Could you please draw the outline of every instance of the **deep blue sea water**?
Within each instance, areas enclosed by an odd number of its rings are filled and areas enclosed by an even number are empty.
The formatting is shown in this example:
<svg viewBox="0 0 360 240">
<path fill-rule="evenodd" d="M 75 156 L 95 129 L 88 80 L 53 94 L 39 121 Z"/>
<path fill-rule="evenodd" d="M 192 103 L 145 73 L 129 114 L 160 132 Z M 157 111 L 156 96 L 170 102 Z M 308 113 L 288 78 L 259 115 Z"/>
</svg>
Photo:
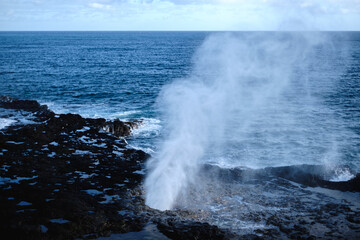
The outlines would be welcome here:
<svg viewBox="0 0 360 240">
<path fill-rule="evenodd" d="M 176 78 L 184 77 L 191 70 L 191 56 L 204 39 L 208 33 L 164 32 L 1 32 L 0 37 L 0 95 L 7 95 L 22 99 L 34 99 L 48 106 L 57 113 L 78 113 L 85 117 L 102 117 L 111 119 L 118 118 L 146 118 L 147 129 L 141 133 L 146 139 L 137 139 L 142 142 L 142 146 L 154 147 L 153 143 L 148 142 L 147 136 L 158 135 L 159 127 L 159 121 L 156 117 L 155 100 L 162 86 Z"/>
<path fill-rule="evenodd" d="M 57 110 L 83 114 L 90 117 L 98 116 L 117 117 L 116 113 L 122 113 L 128 111 L 149 111 L 152 106 L 161 87 L 172 79 L 182 77 L 190 71 L 191 65 L 191 57 L 195 50 L 201 43 L 207 34 L 203 33 L 159 32 L 1 32 L 0 37 L 0 55 L 1 93 L 25 99 L 34 99 L 51 104 Z"/>
<path fill-rule="evenodd" d="M 135 132 L 131 144 L 151 152 L 157 150 L 159 140 L 163 134 L 164 116 L 160 113 L 156 104 L 158 95 L 163 87 L 176 79 L 184 79 L 193 74 L 195 61 L 194 54 L 207 38 L 215 33 L 205 32 L 0 32 L 0 95 L 7 95 L 22 99 L 33 99 L 47 105 L 57 113 L 78 113 L 85 117 L 97 117 L 129 119 L 136 118 L 144 118 L 144 127 Z M 332 42 L 325 48 L 320 48 L 305 60 L 309 62 L 302 68 L 294 68 L 294 78 L 284 95 L 289 100 L 260 110 L 250 119 L 255 119 L 250 123 L 244 123 L 243 129 L 237 128 L 236 136 L 226 135 L 233 139 L 223 148 L 222 155 L 208 161 L 225 166 L 240 166 L 257 167 L 313 163 L 333 162 L 348 165 L 356 171 L 360 171 L 360 32 L 338 32 L 336 33 L 324 33 Z M 239 38 L 252 33 L 239 33 Z M 305 71 L 307 76 L 306 84 L 303 78 Z M 262 33 L 264 38 L 270 33 Z M 301 79 L 301 84 L 295 81 Z"/>
</svg>

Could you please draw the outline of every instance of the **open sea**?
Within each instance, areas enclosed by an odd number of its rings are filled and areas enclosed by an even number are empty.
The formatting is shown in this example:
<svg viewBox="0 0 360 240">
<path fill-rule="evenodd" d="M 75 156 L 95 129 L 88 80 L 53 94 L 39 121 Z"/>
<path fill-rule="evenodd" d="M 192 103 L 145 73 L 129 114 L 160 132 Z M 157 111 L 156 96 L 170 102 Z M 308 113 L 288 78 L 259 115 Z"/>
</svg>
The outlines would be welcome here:
<svg viewBox="0 0 360 240">
<path fill-rule="evenodd" d="M 202 92 L 204 101 L 215 107 L 218 97 L 224 106 L 217 108 L 196 108 L 184 118 L 191 123 L 199 111 L 209 111 L 211 116 L 227 115 L 231 118 L 220 118 L 208 124 L 211 129 L 221 126 L 222 134 L 208 130 L 206 138 L 222 139 L 203 145 L 205 153 L 200 160 L 223 167 L 245 167 L 256 168 L 302 164 L 322 164 L 347 165 L 355 172 L 360 172 L 360 32 L 321 32 L 322 40 L 316 39 L 311 51 L 307 51 L 304 41 L 319 33 L 308 32 L 305 37 L 290 44 L 284 54 L 279 55 L 275 44 L 264 42 L 267 38 L 274 39 L 273 35 L 280 34 L 276 39 L 280 45 L 289 43 L 288 37 L 298 33 L 245 32 L 233 33 L 192 32 L 0 32 L 0 94 L 22 99 L 36 100 L 58 113 L 77 113 L 85 117 L 115 119 L 143 119 L 143 124 L 128 141 L 130 145 L 155 155 L 168 139 L 174 125 L 168 124 L 169 119 L 178 116 L 168 113 L 176 110 L 162 94 L 172 86 L 180 86 L 182 82 L 196 82 L 203 86 L 209 84 L 225 94 L 217 96 L 216 92 Z M 295 48 L 296 60 L 289 64 L 288 51 Z M 184 93 L 185 99 L 172 102 L 180 108 L 190 94 Z M 231 81 L 222 81 L 219 73 Z M 194 119 L 196 124 L 207 119 L 205 114 L 204 120 Z"/>
</svg>

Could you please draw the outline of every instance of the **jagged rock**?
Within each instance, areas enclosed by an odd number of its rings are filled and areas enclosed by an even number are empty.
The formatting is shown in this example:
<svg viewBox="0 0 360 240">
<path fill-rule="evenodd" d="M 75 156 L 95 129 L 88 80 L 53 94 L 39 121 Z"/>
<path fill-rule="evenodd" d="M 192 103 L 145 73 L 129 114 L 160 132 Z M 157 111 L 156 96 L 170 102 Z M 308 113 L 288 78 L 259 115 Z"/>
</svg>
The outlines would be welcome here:
<svg viewBox="0 0 360 240">
<path fill-rule="evenodd" d="M 224 169 L 217 166 L 209 165 L 204 165 L 202 169 L 210 178 L 217 178 L 229 182 L 233 181 L 240 182 L 248 181 L 250 179 L 254 177 L 259 178 L 264 180 L 273 178 L 274 177 L 280 177 L 306 186 L 315 187 L 321 187 L 343 191 L 360 192 L 360 174 L 358 173 L 354 178 L 347 181 L 337 182 L 326 180 L 326 176 L 330 174 L 328 169 L 324 166 L 320 165 L 299 165 L 279 167 L 269 167 L 262 169 L 252 170 L 254 169 L 239 169 L 241 168 Z"/>
<path fill-rule="evenodd" d="M 157 223 L 158 228 L 163 234 L 172 239 L 180 240 L 185 239 L 196 239 L 200 240 L 215 239 L 229 239 L 234 237 L 234 235 L 230 234 L 228 231 L 222 230 L 215 226 L 210 225 L 206 223 L 194 222 L 180 222 L 175 219 L 169 219 Z"/>
<path fill-rule="evenodd" d="M 199 173 L 194 189 L 188 188 L 189 193 L 199 191 L 204 198 L 184 200 L 198 202 L 200 206 L 211 204 L 220 205 L 229 213 L 237 213 L 229 220 L 259 225 L 264 224 L 264 228 L 248 231 L 216 226 L 221 209 L 214 213 L 206 209 L 193 209 L 165 211 L 159 211 L 146 206 L 142 187 L 144 164 L 149 155 L 142 151 L 129 148 L 121 138 L 129 136 L 132 130 L 141 124 L 141 121 L 127 122 L 85 118 L 75 114 L 55 114 L 45 106 L 41 105 L 35 101 L 25 101 L 0 96 L 0 107 L 32 112 L 35 117 L 34 124 L 11 126 L 1 130 L 0 139 L 0 230 L 2 239 L 58 239 L 95 238 L 116 233 L 136 232 L 143 230 L 148 223 L 154 224 L 163 235 L 171 239 L 312 239 L 324 236 L 329 239 L 343 238 L 350 239 L 360 239 L 359 217 L 360 211 L 344 201 L 337 202 L 327 196 L 305 189 L 306 186 L 317 186 L 344 191 L 352 191 L 359 192 L 359 174 L 352 180 L 345 182 L 331 182 L 326 180 L 327 171 L 324 167 L 307 165 L 259 169 L 225 169 L 210 165 L 204 165 Z M 295 182 L 305 186 L 295 186 L 290 182 Z M 193 194 L 187 194 L 184 198 L 191 198 Z M 230 201 L 235 201 L 236 205 L 232 206 Z M 109 132 L 103 131 L 105 126 Z M 276 190 L 276 196 L 272 195 Z"/>
<path fill-rule="evenodd" d="M 14 109 L 31 112 L 36 114 L 35 115 L 40 119 L 38 120 L 43 121 L 49 118 L 54 117 L 55 114 L 45 105 L 40 105 L 37 101 L 31 100 L 21 100 L 9 97 L 10 96 L 0 96 L 0 106 L 1 108 L 10 109 Z"/>
<path fill-rule="evenodd" d="M 142 170 L 145 162 L 149 155 L 142 151 L 128 148 L 125 142 L 118 138 L 129 136 L 132 128 L 139 125 L 141 121 L 123 122 L 119 120 L 109 121 L 102 119 L 96 119 L 84 118 L 76 114 L 55 114 L 45 106 L 41 105 L 35 101 L 19 100 L 7 97 L 0 97 L 0 107 L 22 111 L 28 111 L 34 113 L 36 124 L 21 125 L 5 128 L 0 136 L 0 169 L 0 230 L 2 239 L 63 239 L 90 238 L 106 236 L 113 232 L 121 233 L 141 231 L 148 222 L 162 219 L 167 216 L 159 211 L 148 208 L 144 203 L 143 194 L 140 186 L 143 180 Z M 206 228 L 199 223 L 192 227 L 194 232 L 210 228 L 207 223 Z M 109 126 L 110 134 L 103 131 L 104 126 Z"/>
<path fill-rule="evenodd" d="M 114 120 L 115 121 L 105 123 L 104 127 L 103 127 L 105 131 L 109 132 L 115 135 L 116 136 L 129 136 L 131 131 L 131 130 L 130 126 L 129 126 L 123 122 L 118 119 Z"/>
<path fill-rule="evenodd" d="M 103 129 L 108 132 L 113 134 L 114 135 L 119 137 L 130 136 L 131 132 L 131 130 L 138 127 L 141 123 L 142 122 L 138 120 L 131 122 L 124 122 L 118 119 L 116 119 L 112 121 L 108 121 L 103 124 Z"/>
</svg>

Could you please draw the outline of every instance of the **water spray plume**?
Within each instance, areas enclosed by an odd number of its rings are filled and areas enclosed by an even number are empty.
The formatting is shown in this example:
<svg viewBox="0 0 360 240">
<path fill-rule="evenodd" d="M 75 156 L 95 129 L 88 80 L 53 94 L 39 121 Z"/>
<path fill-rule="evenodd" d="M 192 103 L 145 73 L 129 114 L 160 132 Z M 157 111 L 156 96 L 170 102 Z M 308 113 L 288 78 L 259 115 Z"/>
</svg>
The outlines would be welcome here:
<svg viewBox="0 0 360 240">
<path fill-rule="evenodd" d="M 188 78 L 178 79 L 164 87 L 159 97 L 160 106 L 163 111 L 165 120 L 165 137 L 158 152 L 148 161 L 147 166 L 149 172 L 145 180 L 146 204 L 151 207 L 162 210 L 172 209 L 176 204 L 176 200 L 189 184 L 193 182 L 201 164 L 210 155 L 223 154 L 224 146 L 229 143 L 229 139 L 236 139 L 248 125 L 255 121 L 257 116 L 262 113 L 261 109 L 266 109 L 276 106 L 282 93 L 287 87 L 290 81 L 294 67 L 298 68 L 305 63 L 314 47 L 322 41 L 322 37 L 301 33 L 219 33 L 209 36 L 195 54 L 193 72 Z"/>
</svg>

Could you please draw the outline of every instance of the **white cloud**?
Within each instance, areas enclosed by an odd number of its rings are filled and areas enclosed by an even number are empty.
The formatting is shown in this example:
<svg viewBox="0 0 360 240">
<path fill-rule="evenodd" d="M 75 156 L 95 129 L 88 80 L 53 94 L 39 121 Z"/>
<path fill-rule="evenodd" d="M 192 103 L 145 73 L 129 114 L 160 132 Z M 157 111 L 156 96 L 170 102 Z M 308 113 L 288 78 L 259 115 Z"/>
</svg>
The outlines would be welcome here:
<svg viewBox="0 0 360 240">
<path fill-rule="evenodd" d="M 0 30 L 128 30 L 280 30 L 360 30 L 360 0 L 232 0 L 64 0 L 60 1 L 52 0 L 0 0 Z"/>
<path fill-rule="evenodd" d="M 89 6 L 93 8 L 100 9 L 109 9 L 112 7 L 109 5 L 103 4 L 95 2 L 94 3 L 90 3 Z"/>
</svg>

